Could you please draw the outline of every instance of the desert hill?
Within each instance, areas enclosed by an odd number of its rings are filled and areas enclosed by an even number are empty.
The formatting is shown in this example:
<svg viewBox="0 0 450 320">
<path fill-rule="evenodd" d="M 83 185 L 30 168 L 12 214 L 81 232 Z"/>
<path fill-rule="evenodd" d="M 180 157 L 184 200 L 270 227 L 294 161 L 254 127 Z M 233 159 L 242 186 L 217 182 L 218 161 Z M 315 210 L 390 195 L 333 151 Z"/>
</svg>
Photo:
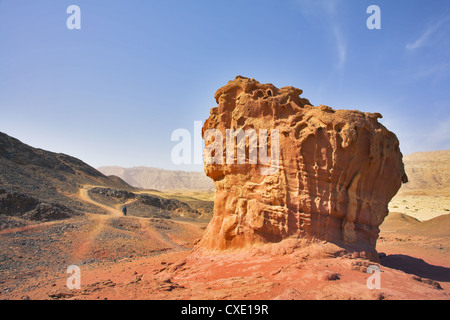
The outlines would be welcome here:
<svg viewBox="0 0 450 320">
<path fill-rule="evenodd" d="M 50 220 L 66 218 L 87 211 L 96 212 L 98 208 L 87 203 L 75 199 L 72 195 L 78 192 L 79 188 L 84 185 L 106 186 L 128 190 L 135 189 L 117 177 L 108 177 L 82 161 L 76 158 L 63 154 L 51 152 L 29 146 L 14 138 L 0 132 L 0 214 L 2 214 L 2 222 L 5 222 L 5 216 L 17 216 L 31 220 Z"/>
<path fill-rule="evenodd" d="M 442 150 L 444 151 L 421 152 L 410 154 L 403 157 L 403 160 L 408 178 L 408 183 L 403 184 L 397 195 L 392 200 L 389 204 L 389 210 L 392 212 L 400 212 L 423 221 L 450 213 L 450 150 Z"/>
<path fill-rule="evenodd" d="M 450 214 L 442 215 L 422 222 L 415 218 L 405 214 L 397 212 L 390 212 L 384 221 L 380 229 L 385 232 L 400 232 L 418 235 L 433 237 L 450 237 Z"/>
<path fill-rule="evenodd" d="M 405 169 L 409 179 L 408 183 L 402 186 L 401 192 L 413 190 L 444 190 L 442 189 L 450 190 L 450 150 L 442 150 L 444 151 L 423 152 L 419 152 L 407 155 L 402 158 L 405 165 Z"/>
<path fill-rule="evenodd" d="M 22 220 L 44 221 L 57 220 L 85 214 L 86 212 L 93 213 L 121 215 L 120 207 L 129 202 L 129 214 L 142 217 L 154 217 L 170 219 L 172 217 L 197 218 L 205 211 L 199 212 L 183 202 L 176 199 L 168 199 L 152 194 L 138 194 L 139 190 L 131 186 L 117 176 L 106 176 L 89 165 L 78 159 L 64 154 L 55 153 L 31 147 L 3 133 L 0 133 L 0 229 L 24 225 Z"/>
<path fill-rule="evenodd" d="M 79 186 L 88 184 L 95 185 L 102 185 L 125 189 L 135 189 L 117 177 L 107 177 L 97 170 L 77 158 L 68 155 L 46 151 L 29 146 L 14 138 L 0 132 L 0 183 L 5 190 L 14 191 L 38 195 L 41 199 L 57 195 L 54 192 L 48 193 L 56 190 L 60 193 L 77 190 Z"/>
<path fill-rule="evenodd" d="M 106 166 L 98 168 L 99 171 L 108 176 L 113 175 L 121 178 L 132 186 L 146 189 L 169 190 L 183 189 L 198 190 L 209 190 L 214 189 L 214 185 L 211 179 L 206 176 L 203 172 L 197 172 L 175 171 L 146 167 L 125 168 L 117 166 Z"/>
</svg>

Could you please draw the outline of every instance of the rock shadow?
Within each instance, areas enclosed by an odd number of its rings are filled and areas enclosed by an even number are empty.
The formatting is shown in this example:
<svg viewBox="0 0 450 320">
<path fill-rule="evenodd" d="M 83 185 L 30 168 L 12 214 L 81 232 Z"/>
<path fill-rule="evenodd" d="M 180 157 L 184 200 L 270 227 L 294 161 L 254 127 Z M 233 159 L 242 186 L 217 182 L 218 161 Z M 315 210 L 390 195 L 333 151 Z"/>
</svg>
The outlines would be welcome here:
<svg viewBox="0 0 450 320">
<path fill-rule="evenodd" d="M 412 257 L 407 255 L 397 254 L 392 254 L 394 255 L 389 255 L 381 259 L 381 264 L 386 267 L 394 269 L 400 270 L 406 273 L 415 275 L 420 277 L 438 281 L 450 282 L 450 268 L 439 266 L 432 265 L 428 263 L 421 259 Z"/>
</svg>

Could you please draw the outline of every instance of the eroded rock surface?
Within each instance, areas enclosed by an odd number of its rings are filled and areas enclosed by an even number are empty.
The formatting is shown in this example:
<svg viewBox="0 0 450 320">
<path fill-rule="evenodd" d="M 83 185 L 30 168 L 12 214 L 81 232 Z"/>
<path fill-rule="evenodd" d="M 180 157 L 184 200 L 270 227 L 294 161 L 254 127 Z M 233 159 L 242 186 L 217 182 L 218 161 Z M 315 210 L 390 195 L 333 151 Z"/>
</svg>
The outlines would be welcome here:
<svg viewBox="0 0 450 320">
<path fill-rule="evenodd" d="M 217 155 L 213 152 L 204 154 L 206 174 L 214 180 L 216 193 L 214 215 L 199 246 L 203 248 L 217 250 L 247 248 L 255 244 L 274 243 L 292 237 L 318 239 L 351 246 L 358 250 L 374 253 L 380 225 L 388 213 L 387 205 L 403 183 L 407 181 L 397 137 L 378 122 L 380 114 L 346 110 L 334 110 L 327 106 L 315 107 L 306 99 L 300 97 L 302 90 L 292 87 L 277 88 L 271 84 L 261 84 L 255 80 L 239 76 L 216 92 L 215 97 L 219 107 L 213 108 L 203 128 L 203 135 L 211 129 L 220 130 L 223 138 L 223 163 L 211 163 L 211 158 Z M 256 131 L 277 129 L 279 133 L 279 163 L 273 175 L 263 175 L 260 169 L 267 166 L 260 163 L 248 164 L 249 150 L 246 150 L 247 164 L 226 164 L 226 129 L 252 129 Z M 219 142 L 212 139 L 205 139 L 206 146 Z"/>
</svg>

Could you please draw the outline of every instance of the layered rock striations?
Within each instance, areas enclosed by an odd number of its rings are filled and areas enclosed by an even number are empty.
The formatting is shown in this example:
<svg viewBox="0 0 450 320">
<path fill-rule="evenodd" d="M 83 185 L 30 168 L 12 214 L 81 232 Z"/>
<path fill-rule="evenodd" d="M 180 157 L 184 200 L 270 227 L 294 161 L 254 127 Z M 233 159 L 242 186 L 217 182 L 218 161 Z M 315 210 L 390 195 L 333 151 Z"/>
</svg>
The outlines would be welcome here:
<svg viewBox="0 0 450 320">
<path fill-rule="evenodd" d="M 374 252 L 379 232 L 379 227 L 388 213 L 387 205 L 403 183 L 407 181 L 397 137 L 378 122 L 380 114 L 346 110 L 335 110 L 326 106 L 313 107 L 308 100 L 300 97 L 302 90 L 292 87 L 277 88 L 271 84 L 261 84 L 255 80 L 239 76 L 216 92 L 215 96 L 218 106 L 213 109 L 203 128 L 206 146 L 204 157 L 206 174 L 214 181 L 216 193 L 214 215 L 199 246 L 203 248 L 217 250 L 245 248 L 264 243 L 275 243 L 287 238 L 298 238 L 319 239 Z M 274 155 L 274 129 L 278 134 L 278 161 L 264 162 L 259 153 L 257 163 L 250 161 L 250 135 L 244 140 L 246 164 L 237 164 L 237 145 L 233 151 L 228 143 L 227 149 L 227 129 L 261 132 L 268 131 L 268 153 Z M 217 154 L 216 144 L 223 145 L 223 154 Z M 264 140 L 259 135 L 258 149 L 263 148 Z M 213 137 L 207 133 L 216 131 L 223 135 Z M 262 169 L 274 169 L 271 174 L 264 173 Z M 233 163 L 226 161 L 232 151 Z"/>
</svg>

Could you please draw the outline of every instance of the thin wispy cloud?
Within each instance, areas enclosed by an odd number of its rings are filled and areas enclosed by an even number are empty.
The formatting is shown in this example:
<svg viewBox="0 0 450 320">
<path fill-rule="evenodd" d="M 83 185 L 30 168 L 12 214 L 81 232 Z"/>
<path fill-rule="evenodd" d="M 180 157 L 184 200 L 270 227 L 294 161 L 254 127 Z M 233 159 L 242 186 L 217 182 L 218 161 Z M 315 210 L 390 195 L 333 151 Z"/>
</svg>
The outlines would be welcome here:
<svg viewBox="0 0 450 320">
<path fill-rule="evenodd" d="M 339 27 L 335 26 L 333 29 L 334 36 L 336 41 L 336 47 L 338 54 L 338 62 L 336 66 L 339 69 L 343 69 L 345 65 L 347 56 L 347 46 L 342 33 Z"/>
<path fill-rule="evenodd" d="M 297 0 L 300 9 L 305 17 L 314 17 L 315 19 L 320 18 L 321 21 L 329 21 L 330 26 L 327 29 L 331 31 L 331 36 L 335 42 L 335 46 L 337 59 L 335 66 L 337 70 L 341 70 L 344 68 L 347 58 L 347 45 L 343 31 L 339 23 L 338 14 L 339 16 L 338 10 L 341 0 Z M 325 14 L 325 19 L 322 15 Z"/>
<path fill-rule="evenodd" d="M 427 44 L 430 38 L 434 34 L 442 27 L 445 26 L 446 23 L 450 21 L 450 17 L 446 17 L 429 26 L 415 42 L 409 43 L 405 47 L 409 50 L 414 50 L 419 48 Z"/>
</svg>

